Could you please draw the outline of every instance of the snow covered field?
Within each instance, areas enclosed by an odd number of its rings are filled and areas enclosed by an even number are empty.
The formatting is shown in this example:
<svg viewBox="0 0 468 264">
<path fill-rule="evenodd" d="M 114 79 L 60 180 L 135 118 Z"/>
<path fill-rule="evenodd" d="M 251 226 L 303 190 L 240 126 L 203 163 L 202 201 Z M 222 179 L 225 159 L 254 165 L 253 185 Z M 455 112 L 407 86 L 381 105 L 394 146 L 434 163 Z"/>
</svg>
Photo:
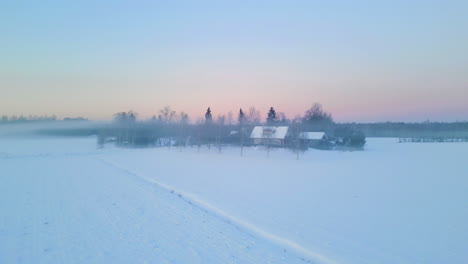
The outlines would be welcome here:
<svg viewBox="0 0 468 264">
<path fill-rule="evenodd" d="M 10 138 L 0 138 L 0 263 L 384 263 L 468 263 L 468 143 L 453 143 L 399 144 L 393 139 L 369 139 L 365 151 L 347 152 L 309 150 L 297 160 L 294 154 L 285 150 L 273 150 L 267 159 L 265 150 L 250 148 L 245 150 L 242 158 L 236 148 L 223 149 L 220 155 L 215 148 L 202 148 L 198 153 L 197 148 L 119 149 L 112 147 L 97 150 L 95 138 Z"/>
</svg>

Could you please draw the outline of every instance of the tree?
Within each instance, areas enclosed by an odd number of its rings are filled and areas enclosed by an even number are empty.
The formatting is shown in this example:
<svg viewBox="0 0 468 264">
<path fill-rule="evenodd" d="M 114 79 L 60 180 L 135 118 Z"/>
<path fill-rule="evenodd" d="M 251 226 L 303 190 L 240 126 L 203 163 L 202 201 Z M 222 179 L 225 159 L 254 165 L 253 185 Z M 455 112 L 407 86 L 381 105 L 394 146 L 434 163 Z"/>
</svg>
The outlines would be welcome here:
<svg viewBox="0 0 468 264">
<path fill-rule="evenodd" d="M 362 148 L 365 144 L 366 142 L 365 135 L 362 131 L 356 130 L 350 126 L 346 125 L 347 126 L 342 126 L 334 130 L 334 137 L 336 138 L 337 144 L 338 145 L 360 148 Z"/>
<path fill-rule="evenodd" d="M 205 122 L 208 124 L 212 123 L 213 119 L 212 121 L 212 115 L 210 107 L 209 106 L 205 114 Z"/>
<path fill-rule="evenodd" d="M 238 117 L 238 121 L 240 126 L 239 132 L 240 136 L 241 156 L 243 155 L 243 151 L 244 135 L 244 128 L 245 118 L 246 120 L 245 115 L 242 109 L 243 108 L 240 108 Z"/>
<path fill-rule="evenodd" d="M 214 137 L 213 123 L 213 119 L 210 107 L 209 106 L 205 114 L 205 122 L 203 136 L 208 144 L 208 148 L 211 149 L 211 142 Z"/>
<path fill-rule="evenodd" d="M 223 115 L 219 115 L 216 120 L 217 132 L 216 140 L 218 148 L 218 152 L 221 153 L 221 146 L 223 134 L 223 128 L 225 124 L 226 117 Z"/>
<path fill-rule="evenodd" d="M 289 121 L 287 118 L 285 113 L 283 112 L 279 112 L 277 116 L 278 116 L 278 124 L 282 125 L 286 125 L 290 122 Z"/>
<path fill-rule="evenodd" d="M 299 160 L 299 156 L 306 150 L 307 146 L 304 145 L 301 139 L 301 135 L 304 131 L 303 124 L 301 121 L 302 117 L 297 117 L 291 121 L 290 130 L 288 131 L 290 135 L 290 146 L 295 154 L 296 154 L 296 159 Z"/>
<path fill-rule="evenodd" d="M 114 116 L 114 120 L 116 123 L 128 125 L 136 122 L 136 118 L 137 114 L 136 113 L 132 111 L 127 111 L 129 112 L 120 112 L 115 114 Z"/>
<path fill-rule="evenodd" d="M 254 107 L 250 107 L 249 110 L 248 115 L 246 117 L 246 121 L 252 125 L 256 125 L 260 123 L 261 117 L 261 115 L 259 111 Z"/>
<path fill-rule="evenodd" d="M 130 135 L 131 130 L 136 122 L 136 118 L 137 114 L 132 111 L 127 111 L 129 112 L 120 112 L 114 115 L 114 121 L 117 127 L 118 134 L 117 137 L 117 143 L 120 144 L 128 144 L 133 143 L 134 135 Z"/>
<path fill-rule="evenodd" d="M 311 108 L 306 111 L 303 120 L 304 122 L 309 128 L 314 129 L 324 129 L 329 128 L 329 126 L 333 124 L 333 120 L 331 114 L 323 110 L 322 105 L 318 103 L 314 103 Z"/>
<path fill-rule="evenodd" d="M 266 123 L 271 126 L 276 124 L 277 122 L 277 117 L 276 112 L 273 107 L 270 107 L 270 109 L 267 116 Z M 265 137 L 267 137 L 267 158 L 269 158 L 270 147 L 271 141 L 270 139 L 271 135 L 269 134 Z"/>
<path fill-rule="evenodd" d="M 226 119 L 226 125 L 230 125 L 229 126 L 234 124 L 233 112 L 231 111 L 230 110 L 227 114 Z"/>
<path fill-rule="evenodd" d="M 179 151 L 183 150 L 181 149 L 182 145 L 185 149 L 187 141 L 186 132 L 186 128 L 189 122 L 189 118 L 188 114 L 182 111 L 179 115 L 179 129 L 180 127 L 178 144 L 179 146 Z"/>
<path fill-rule="evenodd" d="M 122 123 L 126 121 L 127 119 L 127 113 L 125 112 L 119 112 L 114 115 L 114 121 L 117 123 Z"/>
<path fill-rule="evenodd" d="M 333 122 L 331 114 L 324 111 L 321 104 L 317 103 L 314 103 L 311 108 L 306 111 L 304 117 L 304 121 L 309 122 L 321 122 L 319 121 Z"/>
<path fill-rule="evenodd" d="M 130 111 L 128 114 L 128 119 L 129 123 L 135 123 L 136 121 L 136 114 L 134 112 Z"/>
<path fill-rule="evenodd" d="M 276 112 L 273 107 L 270 107 L 270 109 L 268 113 L 266 121 L 268 125 L 273 125 L 278 121 L 277 117 Z"/>
<path fill-rule="evenodd" d="M 176 111 L 172 110 L 170 106 L 165 106 L 164 108 L 159 111 L 159 115 L 158 118 L 161 122 L 167 123 L 171 123 L 174 119 L 176 116 Z"/>
<path fill-rule="evenodd" d="M 240 125 L 243 125 L 245 121 L 245 117 L 246 118 L 244 113 L 242 109 L 243 108 L 240 108 L 238 117 L 238 121 Z"/>
</svg>

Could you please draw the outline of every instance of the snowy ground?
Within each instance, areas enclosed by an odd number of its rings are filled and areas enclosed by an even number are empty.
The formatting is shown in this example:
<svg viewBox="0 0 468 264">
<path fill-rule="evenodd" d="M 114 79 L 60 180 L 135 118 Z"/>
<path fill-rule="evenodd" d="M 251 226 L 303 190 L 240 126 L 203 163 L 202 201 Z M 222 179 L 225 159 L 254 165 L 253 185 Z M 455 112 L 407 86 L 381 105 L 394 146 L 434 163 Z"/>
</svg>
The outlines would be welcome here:
<svg viewBox="0 0 468 264">
<path fill-rule="evenodd" d="M 245 149 L 243 158 L 239 156 L 239 150 L 234 148 L 223 149 L 220 155 L 216 149 L 197 148 L 127 149 L 106 148 L 97 150 L 95 138 L 30 139 L 0 138 L 0 263 L 308 263 L 468 263 L 468 161 L 468 143 L 454 143 L 398 144 L 394 139 L 370 139 L 366 150 L 356 152 L 308 151 L 296 161 L 296 155 L 284 150 L 272 151 L 268 160 L 262 149 Z"/>
</svg>

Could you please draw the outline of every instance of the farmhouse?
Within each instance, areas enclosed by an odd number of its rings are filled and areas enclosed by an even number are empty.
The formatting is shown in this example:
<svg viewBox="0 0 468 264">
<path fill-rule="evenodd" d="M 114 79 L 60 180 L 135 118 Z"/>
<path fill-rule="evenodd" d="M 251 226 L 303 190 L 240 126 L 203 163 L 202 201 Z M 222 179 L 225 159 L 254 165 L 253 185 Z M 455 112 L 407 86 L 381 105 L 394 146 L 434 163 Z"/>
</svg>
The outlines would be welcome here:
<svg viewBox="0 0 468 264">
<path fill-rule="evenodd" d="M 328 140 L 328 137 L 326 133 L 324 132 L 302 132 L 300 133 L 299 134 L 299 139 L 305 143 L 310 146 L 313 146 L 318 145 Z"/>
<path fill-rule="evenodd" d="M 286 126 L 255 126 L 250 136 L 250 137 L 253 141 L 254 144 L 260 144 L 279 145 L 283 145 L 288 132 L 288 127 Z"/>
</svg>

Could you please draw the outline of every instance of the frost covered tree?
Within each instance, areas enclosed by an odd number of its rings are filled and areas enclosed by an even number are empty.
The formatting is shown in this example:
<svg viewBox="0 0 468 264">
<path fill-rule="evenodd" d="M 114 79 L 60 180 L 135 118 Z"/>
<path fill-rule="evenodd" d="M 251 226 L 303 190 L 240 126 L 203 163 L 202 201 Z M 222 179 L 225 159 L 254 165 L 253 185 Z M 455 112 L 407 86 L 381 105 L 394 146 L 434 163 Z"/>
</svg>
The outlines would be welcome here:
<svg viewBox="0 0 468 264">
<path fill-rule="evenodd" d="M 179 150 L 180 152 L 182 149 L 182 145 L 185 149 L 187 141 L 187 135 L 186 137 L 187 131 L 186 132 L 189 121 L 189 117 L 188 114 L 182 111 L 179 115 L 179 138 L 178 142 Z"/>
<path fill-rule="evenodd" d="M 128 144 L 132 143 L 134 138 L 134 134 L 132 133 L 132 129 L 134 126 L 136 122 L 136 118 L 137 114 L 136 113 L 132 111 L 127 111 L 129 112 L 120 112 L 114 115 L 114 121 L 117 132 L 117 143 L 120 144 Z"/>
<path fill-rule="evenodd" d="M 177 123 L 176 125 L 177 114 L 175 110 L 174 110 L 169 106 L 165 106 L 163 109 L 159 110 L 158 119 L 159 124 L 160 122 L 161 128 L 160 126 L 160 131 L 162 138 L 161 144 L 166 145 L 170 148 L 172 145 L 172 137 L 174 137 L 176 132 L 173 131 L 176 130 Z"/>
</svg>

